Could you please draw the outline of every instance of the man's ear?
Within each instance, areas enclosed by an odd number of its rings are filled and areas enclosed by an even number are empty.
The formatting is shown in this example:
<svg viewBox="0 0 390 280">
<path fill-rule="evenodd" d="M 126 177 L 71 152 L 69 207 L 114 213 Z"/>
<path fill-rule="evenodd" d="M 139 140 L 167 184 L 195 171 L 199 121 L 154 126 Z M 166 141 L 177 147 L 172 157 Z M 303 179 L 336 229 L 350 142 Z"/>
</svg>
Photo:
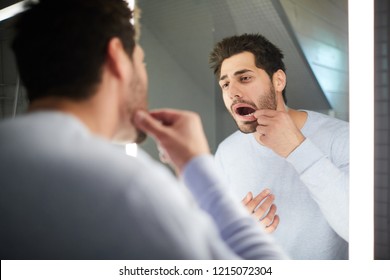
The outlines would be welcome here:
<svg viewBox="0 0 390 280">
<path fill-rule="evenodd" d="M 286 75 L 284 71 L 280 69 L 274 73 L 272 77 L 272 81 L 274 88 L 276 92 L 280 92 L 281 93 L 284 89 L 286 85 Z"/>
<path fill-rule="evenodd" d="M 106 61 L 108 69 L 112 72 L 112 74 L 121 79 L 129 76 L 129 68 L 130 60 L 126 52 L 120 39 L 115 37 L 110 39 L 107 46 L 107 54 Z"/>
</svg>

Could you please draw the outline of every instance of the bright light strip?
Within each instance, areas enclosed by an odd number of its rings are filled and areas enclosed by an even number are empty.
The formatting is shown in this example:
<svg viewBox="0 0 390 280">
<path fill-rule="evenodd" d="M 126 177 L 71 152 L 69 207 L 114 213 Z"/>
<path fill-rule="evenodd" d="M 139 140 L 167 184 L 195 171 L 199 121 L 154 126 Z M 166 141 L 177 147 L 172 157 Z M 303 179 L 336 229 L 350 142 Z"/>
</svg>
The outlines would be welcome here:
<svg viewBox="0 0 390 280">
<path fill-rule="evenodd" d="M 374 123 L 374 12 L 374 0 L 358 1 L 354 1 L 350 0 L 348 9 L 349 21 L 349 46 L 350 120 L 350 141 L 351 145 L 350 152 L 350 214 L 349 229 L 350 235 L 349 244 L 350 260 L 373 260 L 374 242 L 373 234 L 374 230 Z"/>
<path fill-rule="evenodd" d="M 12 5 L 0 10 L 0 21 L 2 21 L 12 17 L 13 16 L 25 10 L 24 3 L 25 5 L 26 0 L 25 0 L 18 3 Z M 133 11 L 135 6 L 135 0 L 127 0 L 129 8 Z M 134 24 L 134 20 L 132 18 L 131 23 Z"/>
<path fill-rule="evenodd" d="M 13 16 L 25 10 L 25 9 L 24 5 L 26 1 L 22 1 L 22 2 L 17 3 L 0 10 L 0 21 L 2 21 L 12 17 Z"/>
<path fill-rule="evenodd" d="M 135 0 L 127 0 L 128 4 L 128 8 L 129 7 L 131 11 L 133 11 L 135 6 Z M 130 21 L 133 26 L 134 24 L 134 19 L 133 17 Z"/>
<path fill-rule="evenodd" d="M 137 144 L 133 143 L 129 143 L 125 145 L 126 153 L 126 154 L 130 156 L 137 157 L 138 148 Z"/>
</svg>

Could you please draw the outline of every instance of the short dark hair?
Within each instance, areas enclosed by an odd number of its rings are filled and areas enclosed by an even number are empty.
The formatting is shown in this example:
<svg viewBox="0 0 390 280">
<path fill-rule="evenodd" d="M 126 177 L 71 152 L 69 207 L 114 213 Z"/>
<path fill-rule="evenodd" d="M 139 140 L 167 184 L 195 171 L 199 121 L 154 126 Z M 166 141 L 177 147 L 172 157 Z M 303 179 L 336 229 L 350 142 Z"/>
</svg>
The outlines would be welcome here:
<svg viewBox="0 0 390 280">
<path fill-rule="evenodd" d="M 272 79 L 273 74 L 280 69 L 285 72 L 286 70 L 283 60 L 284 55 L 283 55 L 282 51 L 263 36 L 259 34 L 249 34 L 245 33 L 245 34 L 225 38 L 216 44 L 210 55 L 209 60 L 210 65 L 213 70 L 215 75 L 219 78 L 221 69 L 222 62 L 226 59 L 232 56 L 246 51 L 252 53 L 255 57 L 255 61 L 256 67 L 264 70 L 269 76 Z M 286 103 L 285 90 L 284 88 L 283 93 L 284 100 Z"/>
<path fill-rule="evenodd" d="M 48 96 L 59 96 L 77 100 L 88 98 L 95 92 L 96 84 L 101 81 L 102 66 L 106 57 L 107 45 L 110 39 L 116 37 L 120 39 L 128 55 L 131 59 L 135 45 L 135 31 L 133 26 L 130 22 L 132 15 L 127 3 L 123 0 L 40 0 L 39 3 L 29 2 L 26 10 L 18 16 L 15 27 L 15 36 L 12 44 L 12 48 L 15 54 L 20 77 L 27 90 L 29 100 L 31 101 Z"/>
</svg>

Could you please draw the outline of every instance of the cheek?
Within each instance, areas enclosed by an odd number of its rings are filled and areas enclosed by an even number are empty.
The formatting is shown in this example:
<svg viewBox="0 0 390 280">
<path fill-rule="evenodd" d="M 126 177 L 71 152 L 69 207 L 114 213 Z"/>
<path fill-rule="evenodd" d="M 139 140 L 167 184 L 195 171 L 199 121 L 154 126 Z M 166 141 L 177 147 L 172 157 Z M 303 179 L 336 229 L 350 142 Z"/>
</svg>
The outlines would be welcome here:
<svg viewBox="0 0 390 280">
<path fill-rule="evenodd" d="M 140 65 L 139 70 L 139 76 L 138 87 L 139 93 L 142 97 L 146 97 L 147 96 L 148 86 L 148 78 L 145 66 L 144 65 Z"/>
<path fill-rule="evenodd" d="M 232 102 L 231 98 L 229 98 L 227 93 L 222 93 L 222 98 L 226 107 L 227 107 L 229 110 Z"/>
<path fill-rule="evenodd" d="M 262 97 L 267 96 L 269 91 L 269 87 L 262 85 L 255 85 L 257 86 L 253 86 L 248 92 L 249 93 L 248 98 L 252 100 L 253 101 L 257 100 Z"/>
</svg>

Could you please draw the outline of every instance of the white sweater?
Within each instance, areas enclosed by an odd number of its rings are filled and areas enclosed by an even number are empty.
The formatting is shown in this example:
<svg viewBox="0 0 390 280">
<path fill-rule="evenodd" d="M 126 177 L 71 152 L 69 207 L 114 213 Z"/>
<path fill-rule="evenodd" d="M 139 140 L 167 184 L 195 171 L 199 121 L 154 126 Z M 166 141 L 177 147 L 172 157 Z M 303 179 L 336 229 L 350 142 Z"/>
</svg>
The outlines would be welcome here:
<svg viewBox="0 0 390 280">
<path fill-rule="evenodd" d="M 187 164 L 183 176 L 196 201 L 205 211 L 190 203 L 179 183 L 168 170 L 141 151 L 137 159 L 127 156 L 109 142 L 94 135 L 76 118 L 59 112 L 41 112 L 28 114 L 0 122 L 0 170 L 1 174 L 0 195 L 0 259 L 234 259 L 238 258 L 261 259 L 277 259 L 286 257 L 272 242 L 272 238 L 259 230 L 258 224 L 245 212 L 243 208 L 226 194 L 217 175 L 213 158 L 209 155 L 197 157 Z"/>
<path fill-rule="evenodd" d="M 231 189 L 238 200 L 242 200 L 249 190 L 256 195 L 265 188 L 269 188 L 275 196 L 275 203 L 277 207 L 277 213 L 280 217 L 280 223 L 276 231 L 272 234 L 292 259 L 348 259 L 348 228 L 349 174 L 349 123 L 307 110 L 308 116 L 307 120 L 301 131 L 306 137 L 305 141 L 285 159 L 279 156 L 271 150 L 259 144 L 252 134 L 234 133 L 220 144 L 216 153 L 217 164 L 228 181 Z"/>
</svg>

